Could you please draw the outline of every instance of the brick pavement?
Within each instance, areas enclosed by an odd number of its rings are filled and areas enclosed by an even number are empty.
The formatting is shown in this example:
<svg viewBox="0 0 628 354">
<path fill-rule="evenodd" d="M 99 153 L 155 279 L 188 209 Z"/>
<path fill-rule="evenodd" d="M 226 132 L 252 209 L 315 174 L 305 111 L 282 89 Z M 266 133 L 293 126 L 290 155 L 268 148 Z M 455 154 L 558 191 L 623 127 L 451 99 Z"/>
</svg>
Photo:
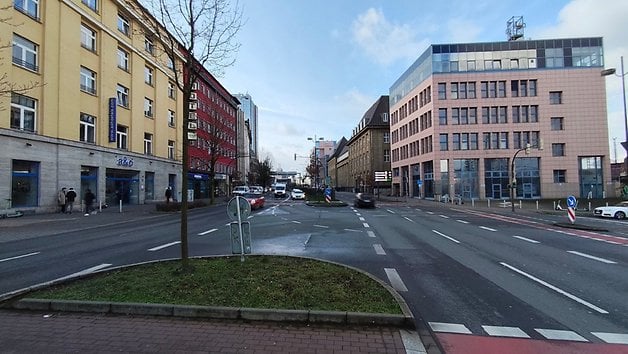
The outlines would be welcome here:
<svg viewBox="0 0 628 354">
<path fill-rule="evenodd" d="M 394 327 L 314 325 L 266 322 L 207 319 L 203 320 L 171 317 L 133 316 L 75 313 L 62 313 L 8 310 L 2 309 L 0 313 L 0 352 L 5 353 L 88 353 L 111 353 L 115 352 L 152 353 L 362 353 L 406 353 L 400 329 Z"/>
</svg>

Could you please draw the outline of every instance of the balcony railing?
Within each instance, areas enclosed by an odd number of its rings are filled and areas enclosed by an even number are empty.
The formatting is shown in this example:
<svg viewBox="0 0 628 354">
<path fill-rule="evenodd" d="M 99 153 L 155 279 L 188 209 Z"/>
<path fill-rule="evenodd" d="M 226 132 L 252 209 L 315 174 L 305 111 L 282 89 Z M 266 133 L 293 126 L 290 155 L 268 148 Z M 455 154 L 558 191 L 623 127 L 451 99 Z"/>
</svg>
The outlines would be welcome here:
<svg viewBox="0 0 628 354">
<path fill-rule="evenodd" d="M 25 68 L 32 71 L 38 72 L 38 66 L 34 63 L 22 60 L 21 58 L 13 57 L 12 59 L 13 63 L 17 65 Z"/>
<path fill-rule="evenodd" d="M 95 87 L 92 87 L 81 84 L 80 87 L 81 91 L 94 95 L 98 94 Z"/>
</svg>

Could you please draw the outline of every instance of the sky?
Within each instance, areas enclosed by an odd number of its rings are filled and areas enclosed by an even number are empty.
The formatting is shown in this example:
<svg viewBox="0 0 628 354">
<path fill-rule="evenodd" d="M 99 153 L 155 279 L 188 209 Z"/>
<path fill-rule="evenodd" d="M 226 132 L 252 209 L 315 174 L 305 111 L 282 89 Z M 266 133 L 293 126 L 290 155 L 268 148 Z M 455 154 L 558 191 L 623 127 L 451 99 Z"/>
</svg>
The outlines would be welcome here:
<svg viewBox="0 0 628 354">
<path fill-rule="evenodd" d="M 349 139 L 353 130 L 369 107 L 382 95 L 388 95 L 390 87 L 431 44 L 504 41 L 507 21 L 514 16 L 524 16 L 526 39 L 586 37 L 603 36 L 605 68 L 615 67 L 620 74 L 620 56 L 626 56 L 626 71 L 628 71 L 628 0 L 473 0 L 426 1 L 408 0 L 372 1 L 368 0 L 330 0 L 308 1 L 282 0 L 238 0 L 243 13 L 244 25 L 236 37 L 241 46 L 234 63 L 217 79 L 232 93 L 249 93 L 258 108 L 259 144 L 259 160 L 270 157 L 274 169 L 304 173 L 313 144 L 308 138 L 321 138 L 338 141 L 343 137 Z M 622 78 L 609 75 L 606 79 L 609 133 L 609 157 L 614 163 L 616 150 L 618 160 L 622 162 L 626 152 L 619 143 L 625 140 L 622 95 Z M 616 148 L 612 137 L 616 137 Z"/>
</svg>

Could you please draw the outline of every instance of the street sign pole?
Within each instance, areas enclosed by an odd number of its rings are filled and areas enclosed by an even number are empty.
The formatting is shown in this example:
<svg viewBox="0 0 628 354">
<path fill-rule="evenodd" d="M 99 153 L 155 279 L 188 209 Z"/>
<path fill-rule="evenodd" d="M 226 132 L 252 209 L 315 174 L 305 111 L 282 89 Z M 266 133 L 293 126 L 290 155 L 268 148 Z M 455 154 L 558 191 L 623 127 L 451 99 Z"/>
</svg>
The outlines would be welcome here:
<svg viewBox="0 0 628 354">
<path fill-rule="evenodd" d="M 574 224 L 576 219 L 575 212 L 575 208 L 577 204 L 577 202 L 576 198 L 572 195 L 567 198 L 568 213 L 568 217 L 571 223 Z"/>
</svg>

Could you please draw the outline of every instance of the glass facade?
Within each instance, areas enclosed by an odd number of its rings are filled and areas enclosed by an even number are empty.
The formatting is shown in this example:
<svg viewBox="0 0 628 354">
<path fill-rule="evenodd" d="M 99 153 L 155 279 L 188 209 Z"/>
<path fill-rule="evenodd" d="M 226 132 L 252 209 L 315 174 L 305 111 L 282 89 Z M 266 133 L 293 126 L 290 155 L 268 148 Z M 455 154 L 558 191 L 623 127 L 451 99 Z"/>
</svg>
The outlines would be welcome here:
<svg viewBox="0 0 628 354">
<path fill-rule="evenodd" d="M 479 159 L 460 159 L 458 160 L 453 160 L 454 166 L 454 190 L 455 196 L 458 196 L 464 199 L 479 198 L 478 187 L 479 189 L 479 180 L 478 176 L 479 170 Z"/>
<path fill-rule="evenodd" d="M 508 183 L 509 185 L 509 166 L 507 158 L 497 158 L 493 159 L 484 159 L 484 165 L 485 175 L 484 179 L 485 189 L 485 197 L 488 199 L 500 199 L 509 198 Z"/>
<path fill-rule="evenodd" d="M 593 156 L 591 157 L 579 157 L 580 190 L 580 198 L 587 198 L 590 192 L 592 198 L 603 198 L 604 189 L 603 180 L 603 175 L 602 156 Z"/>
<path fill-rule="evenodd" d="M 516 192 L 516 198 L 527 199 L 539 199 L 541 196 L 540 173 L 540 158 L 528 158 L 518 157 L 515 162 Z"/>
<path fill-rule="evenodd" d="M 31 207 L 38 206 L 39 186 L 39 162 L 19 160 L 13 160 L 12 165 L 12 189 L 11 200 L 8 201 L 13 208 L 20 207 Z"/>
</svg>

